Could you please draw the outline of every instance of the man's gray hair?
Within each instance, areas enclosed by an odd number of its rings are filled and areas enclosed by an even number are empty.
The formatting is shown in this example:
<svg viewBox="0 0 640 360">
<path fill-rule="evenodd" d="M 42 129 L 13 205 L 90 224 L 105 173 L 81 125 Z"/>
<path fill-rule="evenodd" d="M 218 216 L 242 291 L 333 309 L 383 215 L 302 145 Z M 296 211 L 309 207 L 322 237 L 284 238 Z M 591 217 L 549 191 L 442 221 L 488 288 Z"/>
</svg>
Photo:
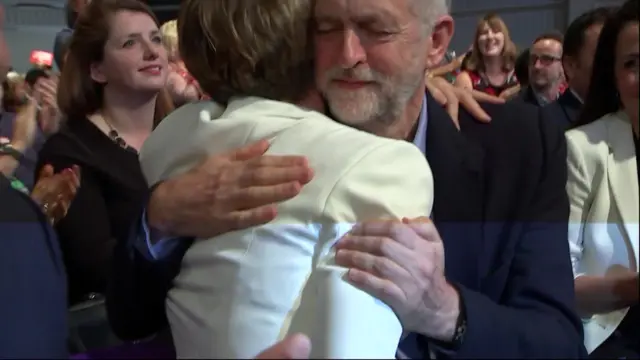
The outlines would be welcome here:
<svg viewBox="0 0 640 360">
<path fill-rule="evenodd" d="M 427 32 L 430 32 L 437 18 L 448 13 L 450 9 L 451 0 L 411 0 L 413 9 L 415 13 L 420 19 L 424 26 L 424 30 Z"/>
</svg>

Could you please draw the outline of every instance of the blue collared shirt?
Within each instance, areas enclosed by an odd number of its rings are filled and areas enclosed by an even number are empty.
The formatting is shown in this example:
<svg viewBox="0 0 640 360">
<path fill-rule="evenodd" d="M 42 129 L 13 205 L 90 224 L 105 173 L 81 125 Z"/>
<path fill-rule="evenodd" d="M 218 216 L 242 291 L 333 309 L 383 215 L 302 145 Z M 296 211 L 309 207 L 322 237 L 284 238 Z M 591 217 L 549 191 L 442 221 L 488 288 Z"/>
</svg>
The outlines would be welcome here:
<svg viewBox="0 0 640 360">
<path fill-rule="evenodd" d="M 426 95 L 424 96 L 421 111 L 419 116 L 416 134 L 412 142 L 420 149 L 422 153 L 426 155 L 427 126 L 428 122 L 427 101 Z"/>
<path fill-rule="evenodd" d="M 145 211 L 141 222 L 142 226 L 142 234 L 138 238 L 136 245 L 139 251 L 149 259 L 159 260 L 169 256 L 175 247 L 175 238 L 166 238 L 159 241 L 154 244 L 151 243 L 151 232 L 147 224 Z M 426 155 L 426 142 L 428 118 L 427 105 L 427 99 L 425 94 L 420 114 L 418 120 L 417 130 L 413 142 L 421 151 L 422 153 Z"/>
</svg>

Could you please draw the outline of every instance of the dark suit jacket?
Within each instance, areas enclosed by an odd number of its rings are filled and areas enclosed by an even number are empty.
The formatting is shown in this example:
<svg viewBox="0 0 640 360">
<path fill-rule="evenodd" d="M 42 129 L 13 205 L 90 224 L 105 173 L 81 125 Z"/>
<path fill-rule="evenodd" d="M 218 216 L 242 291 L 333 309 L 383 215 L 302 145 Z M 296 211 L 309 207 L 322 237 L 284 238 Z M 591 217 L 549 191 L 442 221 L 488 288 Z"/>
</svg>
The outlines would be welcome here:
<svg viewBox="0 0 640 360">
<path fill-rule="evenodd" d="M 567 238 L 569 206 L 565 190 L 566 176 L 566 151 L 563 132 L 551 122 L 542 121 L 537 108 L 518 102 L 484 107 L 494 119 L 490 125 L 481 124 L 462 111 L 460 117 L 462 135 L 442 108 L 429 98 L 427 156 L 434 176 L 435 188 L 433 218 L 444 242 L 446 258 L 446 277 L 459 288 L 467 317 L 468 327 L 463 345 L 453 356 L 463 358 L 576 358 L 585 355 L 582 343 L 582 325 L 574 310 L 574 290 Z M 117 334 L 130 338 L 146 336 L 167 323 L 164 317 L 164 298 L 169 287 L 167 276 L 171 278 L 177 274 L 180 260 L 189 241 L 183 242 L 173 258 L 161 265 L 148 263 L 134 248 L 132 241 L 118 250 L 118 264 L 112 287 L 111 321 Z M 417 338 L 423 349 L 431 343 L 427 338 Z M 162 267 L 162 271 L 152 271 L 155 266 Z"/>
<path fill-rule="evenodd" d="M 568 130 L 574 125 L 582 108 L 582 102 L 575 96 L 571 90 L 567 89 L 556 101 L 548 105 L 543 108 L 543 117 L 548 121 L 553 121 L 559 124 L 563 130 Z"/>
<path fill-rule="evenodd" d="M 519 100 L 531 105 L 538 107 L 541 106 L 539 101 L 535 94 L 530 86 L 526 86 L 525 88 L 521 89 L 520 93 L 512 100 Z"/>
<path fill-rule="evenodd" d="M 12 189 L 7 179 L 0 175 L 0 349 L 0 358 L 26 358 L 37 359 L 68 358 L 67 349 L 67 315 L 66 278 L 60 251 L 55 234 L 37 205 L 26 195 Z"/>
</svg>

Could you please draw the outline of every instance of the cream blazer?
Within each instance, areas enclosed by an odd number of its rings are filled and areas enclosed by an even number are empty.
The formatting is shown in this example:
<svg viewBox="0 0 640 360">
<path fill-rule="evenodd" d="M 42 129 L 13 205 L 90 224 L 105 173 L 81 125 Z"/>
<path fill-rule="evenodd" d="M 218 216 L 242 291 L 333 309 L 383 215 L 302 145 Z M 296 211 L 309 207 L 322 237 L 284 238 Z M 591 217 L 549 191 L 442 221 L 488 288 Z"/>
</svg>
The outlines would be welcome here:
<svg viewBox="0 0 640 360">
<path fill-rule="evenodd" d="M 305 155 L 314 173 L 314 178 L 296 197 L 279 205 L 277 218 L 270 224 L 228 233 L 214 238 L 197 240 L 185 255 L 181 270 L 167 299 L 167 313 L 179 358 L 251 358 L 290 332 L 302 332 L 310 336 L 314 344 L 312 358 L 393 358 L 402 330 L 397 318 L 387 306 L 352 286 L 343 279 L 345 269 L 334 266 L 332 245 L 357 222 L 372 219 L 429 216 L 433 200 L 433 178 L 425 156 L 411 143 L 379 137 L 339 124 L 319 113 L 285 103 L 256 98 L 233 100 L 225 109 L 210 101 L 191 104 L 178 109 L 161 123 L 144 145 L 140 155 L 143 172 L 150 185 L 190 170 L 208 155 L 222 153 L 265 138 L 270 141 L 269 155 Z"/>
<path fill-rule="evenodd" d="M 569 243 L 574 275 L 607 276 L 626 269 L 637 272 L 639 259 L 639 197 L 636 156 L 631 127 L 628 119 L 623 112 L 609 114 L 590 124 L 567 132 L 568 160 L 568 180 L 567 187 L 570 203 Z M 585 345 L 589 354 L 612 334 L 627 313 L 628 309 L 623 309 L 606 314 L 599 314 L 583 321 L 585 333 Z"/>
</svg>

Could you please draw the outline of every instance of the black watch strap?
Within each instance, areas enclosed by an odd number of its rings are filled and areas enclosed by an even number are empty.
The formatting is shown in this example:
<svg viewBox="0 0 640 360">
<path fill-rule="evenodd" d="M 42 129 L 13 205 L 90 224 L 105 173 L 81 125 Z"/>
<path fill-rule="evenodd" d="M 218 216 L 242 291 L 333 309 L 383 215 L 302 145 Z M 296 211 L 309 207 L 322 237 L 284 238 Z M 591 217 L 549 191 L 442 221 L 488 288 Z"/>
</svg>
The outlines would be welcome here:
<svg viewBox="0 0 640 360">
<path fill-rule="evenodd" d="M 456 323 L 454 331 L 453 338 L 449 341 L 442 341 L 434 339 L 430 340 L 433 344 L 445 351 L 451 351 L 455 352 L 461 348 L 463 344 L 467 330 L 467 319 L 466 312 L 463 300 L 461 294 L 459 297 L 459 314 Z"/>
</svg>

